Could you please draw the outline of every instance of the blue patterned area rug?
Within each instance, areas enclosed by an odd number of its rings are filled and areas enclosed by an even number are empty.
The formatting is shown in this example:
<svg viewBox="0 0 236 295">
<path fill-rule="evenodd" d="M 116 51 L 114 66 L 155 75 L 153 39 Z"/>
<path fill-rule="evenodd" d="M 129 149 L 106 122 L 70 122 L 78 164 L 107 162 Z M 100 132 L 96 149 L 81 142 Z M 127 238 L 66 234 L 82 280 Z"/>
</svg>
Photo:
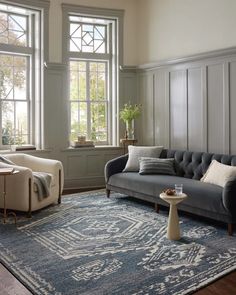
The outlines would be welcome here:
<svg viewBox="0 0 236 295">
<path fill-rule="evenodd" d="M 163 294 L 190 294 L 236 268 L 236 236 L 229 237 L 225 229 L 194 221 L 190 218 L 181 216 L 182 238 L 178 241 L 170 241 L 166 237 L 167 212 L 155 213 L 153 207 L 143 204 L 123 195 L 113 193 L 110 199 L 106 198 L 103 191 L 66 196 L 60 206 L 53 206 L 34 214 L 33 219 L 29 221 L 25 219 L 19 220 L 17 229 L 14 224 L 0 225 L 0 260 L 33 294 L 76 295 L 113 295 L 130 294 L 134 295 Z"/>
</svg>

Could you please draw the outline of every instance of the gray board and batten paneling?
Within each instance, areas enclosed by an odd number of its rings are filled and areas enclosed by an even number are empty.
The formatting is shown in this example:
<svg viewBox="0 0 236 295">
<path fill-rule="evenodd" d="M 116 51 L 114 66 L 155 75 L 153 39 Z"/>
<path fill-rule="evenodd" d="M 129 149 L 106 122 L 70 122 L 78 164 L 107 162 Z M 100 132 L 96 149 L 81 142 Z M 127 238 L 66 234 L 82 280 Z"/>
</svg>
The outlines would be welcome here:
<svg viewBox="0 0 236 295">
<path fill-rule="evenodd" d="M 217 153 L 236 154 L 236 48 L 229 48 L 231 49 L 220 50 L 177 60 L 168 61 L 157 64 L 151 64 L 139 67 L 137 71 L 137 92 L 139 100 L 144 106 L 141 118 L 139 120 L 138 140 L 140 145 L 162 145 L 167 148 L 178 149 L 188 149 L 192 151 L 203 151 Z"/>
</svg>

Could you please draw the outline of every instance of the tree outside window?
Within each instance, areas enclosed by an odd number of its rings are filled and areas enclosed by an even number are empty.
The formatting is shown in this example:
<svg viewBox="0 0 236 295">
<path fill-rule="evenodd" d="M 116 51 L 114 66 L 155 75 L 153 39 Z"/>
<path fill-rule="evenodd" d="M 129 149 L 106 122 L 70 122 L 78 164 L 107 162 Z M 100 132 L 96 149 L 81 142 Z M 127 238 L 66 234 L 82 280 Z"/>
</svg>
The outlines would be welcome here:
<svg viewBox="0 0 236 295">
<path fill-rule="evenodd" d="M 18 145 L 32 143 L 33 145 L 35 141 L 34 134 L 36 133 L 33 129 L 35 117 L 40 113 L 40 106 L 34 107 L 35 96 L 40 97 L 40 89 L 39 82 L 41 78 L 41 64 L 40 60 L 41 52 L 41 33 L 40 17 L 42 14 L 36 9 L 32 10 L 28 8 L 5 4 L 0 4 L 0 136 L 2 139 L 0 143 L 1 148 L 11 145 Z"/>
</svg>

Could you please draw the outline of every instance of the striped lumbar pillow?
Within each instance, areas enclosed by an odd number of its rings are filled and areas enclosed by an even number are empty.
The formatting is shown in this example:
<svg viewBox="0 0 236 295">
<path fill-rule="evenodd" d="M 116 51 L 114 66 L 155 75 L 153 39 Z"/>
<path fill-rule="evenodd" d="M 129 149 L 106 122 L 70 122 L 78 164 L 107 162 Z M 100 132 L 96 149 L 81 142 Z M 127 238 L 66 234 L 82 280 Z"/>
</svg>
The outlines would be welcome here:
<svg viewBox="0 0 236 295">
<path fill-rule="evenodd" d="M 169 158 L 163 159 L 159 158 L 155 158 L 141 157 L 139 160 L 140 165 L 139 174 L 143 175 L 146 174 L 157 174 L 172 175 L 176 175 L 176 173 L 174 167 L 174 158 Z"/>
</svg>

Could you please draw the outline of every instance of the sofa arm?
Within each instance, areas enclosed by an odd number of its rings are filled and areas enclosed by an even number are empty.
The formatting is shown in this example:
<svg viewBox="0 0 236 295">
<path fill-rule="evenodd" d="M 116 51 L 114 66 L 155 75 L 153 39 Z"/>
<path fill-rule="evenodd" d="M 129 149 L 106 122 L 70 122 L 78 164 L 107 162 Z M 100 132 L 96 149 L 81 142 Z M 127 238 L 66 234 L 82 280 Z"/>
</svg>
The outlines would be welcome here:
<svg viewBox="0 0 236 295">
<path fill-rule="evenodd" d="M 231 180 L 227 182 L 223 190 L 223 204 L 226 209 L 232 214 L 236 214 L 236 180 Z"/>
<path fill-rule="evenodd" d="M 107 184 L 109 178 L 114 174 L 122 172 L 125 167 L 126 163 L 128 159 L 128 154 L 118 157 L 111 160 L 106 163 L 104 171 L 105 176 L 105 180 Z"/>
</svg>

